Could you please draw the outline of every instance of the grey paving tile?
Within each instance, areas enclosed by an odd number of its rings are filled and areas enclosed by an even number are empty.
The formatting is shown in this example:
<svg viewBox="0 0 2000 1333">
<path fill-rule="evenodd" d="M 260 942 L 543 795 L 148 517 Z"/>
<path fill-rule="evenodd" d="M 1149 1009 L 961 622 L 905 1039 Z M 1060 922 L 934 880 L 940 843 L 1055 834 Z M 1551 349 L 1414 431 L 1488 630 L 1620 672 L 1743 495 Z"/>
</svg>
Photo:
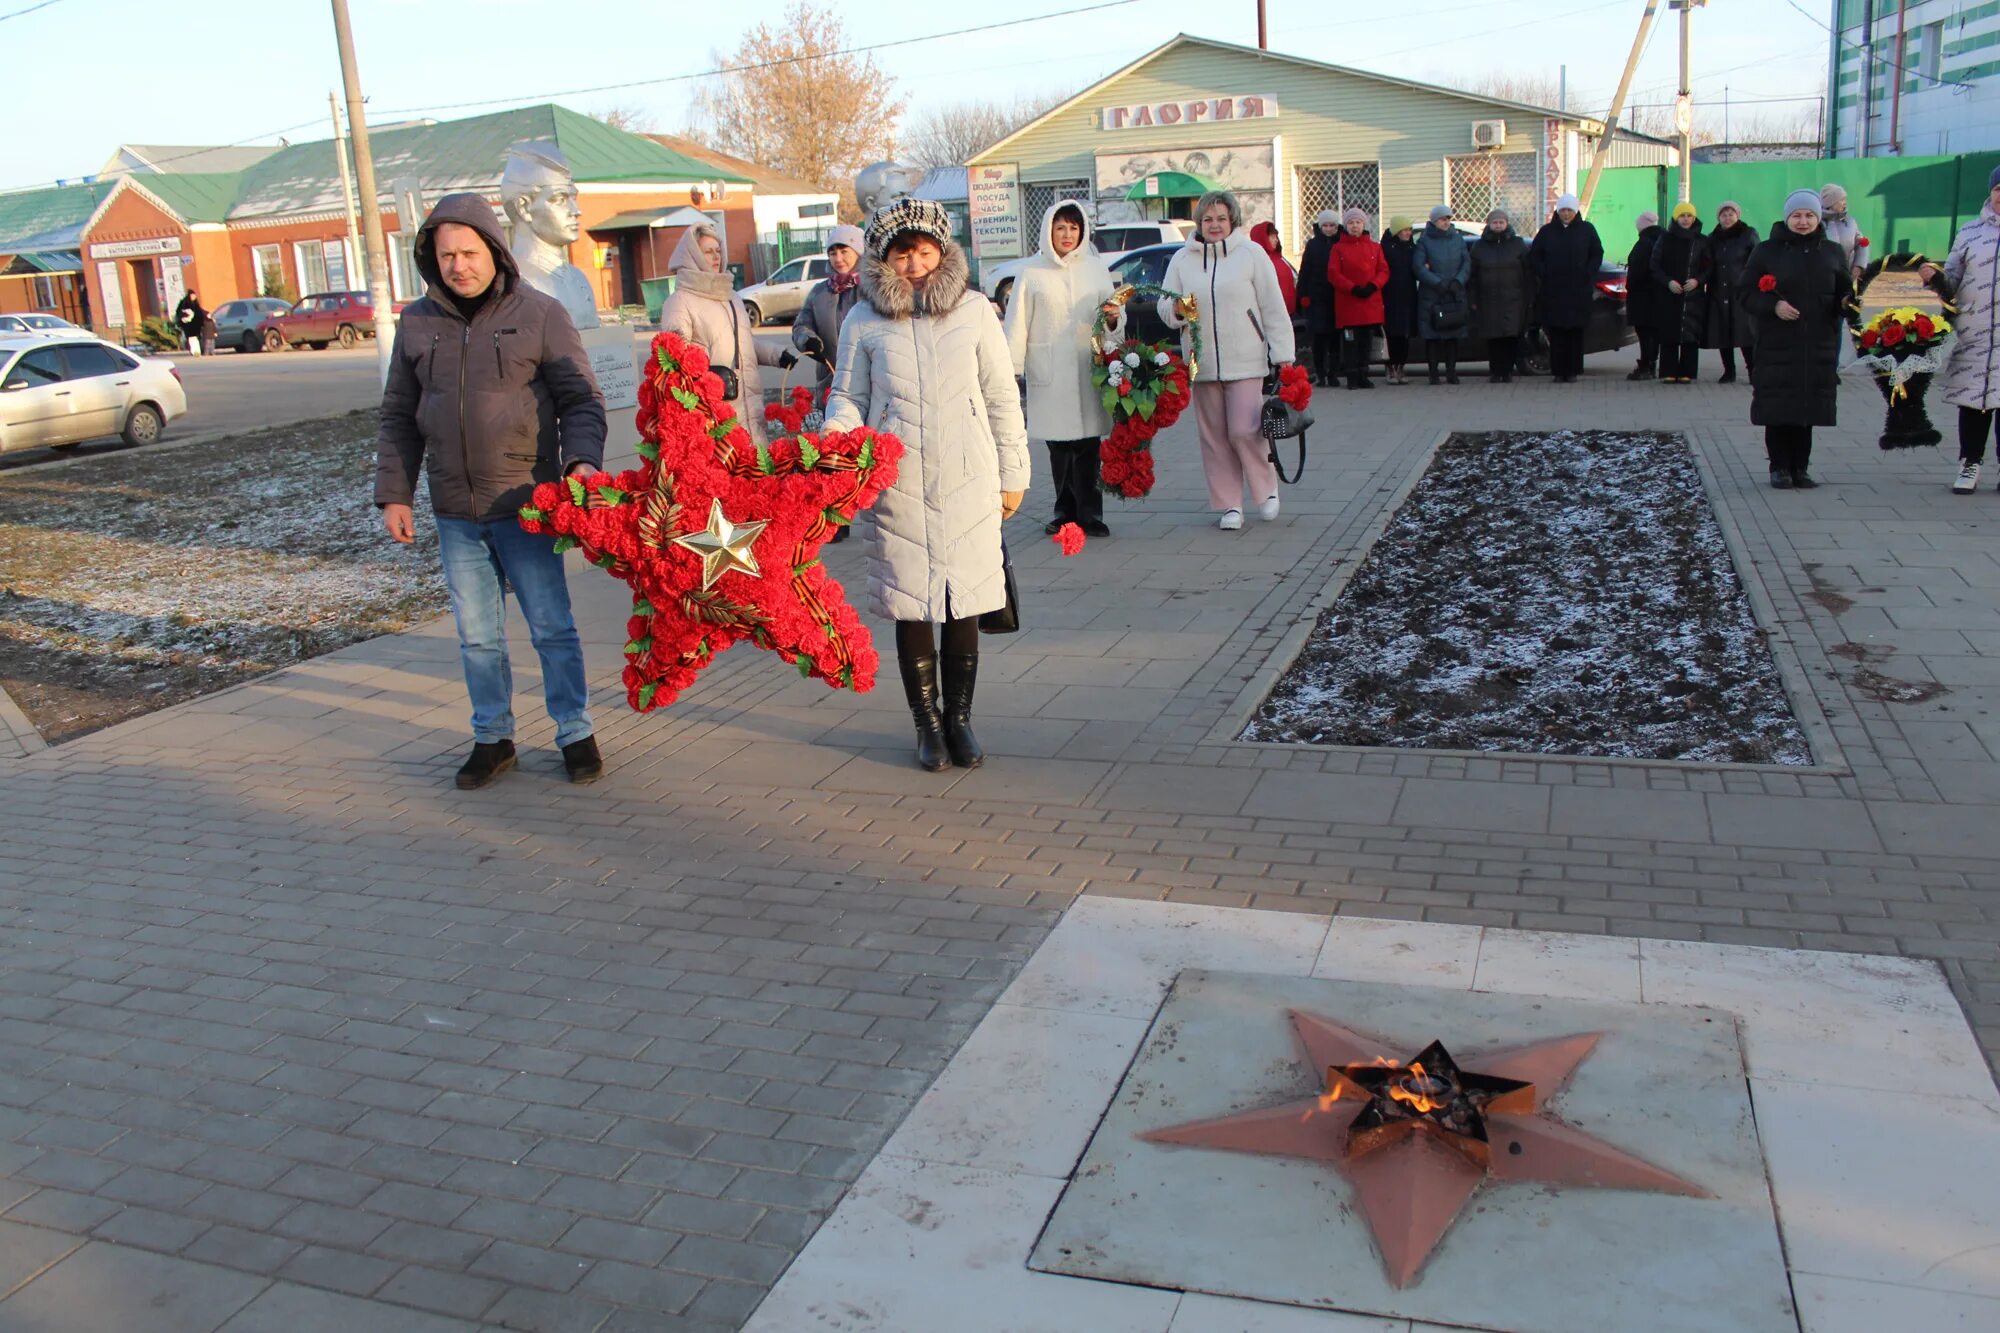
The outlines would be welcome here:
<svg viewBox="0 0 2000 1333">
<path fill-rule="evenodd" d="M 363 1328 L 394 1328 L 397 1333 L 475 1333 L 476 1323 L 407 1310 L 386 1311 L 381 1304 L 340 1294 L 282 1282 L 271 1285 L 220 1328 L 220 1333 L 350 1333 Z"/>
<path fill-rule="evenodd" d="M 0 1303 L 0 1325 L 15 1333 L 74 1333 L 78 1328 L 146 1330 L 150 1333 L 212 1333 L 266 1289 L 268 1281 L 211 1265 L 101 1242 L 90 1242 Z"/>
</svg>

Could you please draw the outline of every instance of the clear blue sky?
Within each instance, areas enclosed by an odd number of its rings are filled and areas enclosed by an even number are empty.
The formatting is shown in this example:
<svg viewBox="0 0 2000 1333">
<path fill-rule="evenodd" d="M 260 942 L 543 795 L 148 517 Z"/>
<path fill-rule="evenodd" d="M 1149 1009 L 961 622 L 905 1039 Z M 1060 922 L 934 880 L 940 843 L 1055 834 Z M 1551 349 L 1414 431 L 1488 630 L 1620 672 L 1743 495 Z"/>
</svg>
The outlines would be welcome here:
<svg viewBox="0 0 2000 1333">
<path fill-rule="evenodd" d="M 209 0 L 164 6 L 156 0 L 62 0 L 0 24 L 0 50 L 6 51 L 3 189 L 95 172 L 119 143 L 273 142 L 280 131 L 296 142 L 329 134 L 325 94 L 340 83 L 329 5 L 322 0 Z M 781 19 L 785 0 L 738 0 L 726 6 L 602 0 L 349 0 L 371 122 L 415 111 L 445 119 L 486 109 L 428 110 L 446 104 L 489 99 L 520 105 L 565 90 L 704 71 L 713 52 L 733 49 L 743 27 Z M 1573 105 L 1596 111 L 1609 99 L 1644 3 L 1637 0 L 1267 0 L 1273 50 L 1447 83 L 1498 70 L 1550 75 L 1567 62 Z M 917 113 L 943 101 L 1076 90 L 1180 31 L 1254 45 L 1253 0 L 1139 0 L 1123 7 L 885 50 L 875 56 Z M 1828 34 L 1785 0 L 1713 0 L 1693 20 L 1697 102 L 1719 102 L 1727 85 L 1737 117 L 1756 111 L 1743 99 L 1818 93 L 1825 74 Z M 1062 10 L 1089 0 L 999 0 L 979 7 L 835 0 L 853 44 L 889 41 Z M 665 130 L 686 123 L 689 82 L 558 97 L 585 113 L 622 105 L 645 111 Z M 1635 101 L 1670 102 L 1676 81 L 1676 17 L 1663 8 L 1633 91 Z M 1827 17 L 1827 0 L 1798 0 L 1813 17 Z M 22 10 L 36 0 L 0 0 L 0 16 Z"/>
</svg>

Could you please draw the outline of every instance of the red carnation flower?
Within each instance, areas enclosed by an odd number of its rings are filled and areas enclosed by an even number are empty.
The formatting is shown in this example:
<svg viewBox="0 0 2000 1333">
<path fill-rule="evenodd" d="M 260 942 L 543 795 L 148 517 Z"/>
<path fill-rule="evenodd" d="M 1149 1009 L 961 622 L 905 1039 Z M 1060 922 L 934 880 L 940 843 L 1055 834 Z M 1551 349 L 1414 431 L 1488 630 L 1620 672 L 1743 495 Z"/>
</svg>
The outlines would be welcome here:
<svg viewBox="0 0 2000 1333">
<path fill-rule="evenodd" d="M 1062 525 L 1052 537 L 1052 541 L 1059 547 L 1065 557 L 1074 556 L 1082 550 L 1086 541 L 1085 535 L 1080 527 L 1073 522 Z"/>
<path fill-rule="evenodd" d="M 1777 282 L 1774 275 L 1766 274 L 1760 277 L 1757 284 L 1759 292 L 1775 292 Z"/>
<path fill-rule="evenodd" d="M 546 514 L 555 509 L 563 496 L 562 489 L 552 482 L 541 482 L 534 487 L 531 497 L 531 505 Z"/>
</svg>

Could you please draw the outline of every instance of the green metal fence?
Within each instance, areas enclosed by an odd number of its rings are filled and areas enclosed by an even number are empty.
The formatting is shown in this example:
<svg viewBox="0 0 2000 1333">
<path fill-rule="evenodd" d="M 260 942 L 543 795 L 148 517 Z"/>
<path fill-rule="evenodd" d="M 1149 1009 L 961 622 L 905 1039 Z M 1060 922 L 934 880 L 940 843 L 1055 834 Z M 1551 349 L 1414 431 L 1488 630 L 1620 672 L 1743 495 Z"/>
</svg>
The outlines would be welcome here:
<svg viewBox="0 0 2000 1333">
<path fill-rule="evenodd" d="M 1779 219 L 1784 199 L 1792 190 L 1839 182 L 1849 191 L 1849 210 L 1872 242 L 1875 256 L 1899 252 L 1946 253 L 1958 229 L 1976 216 L 1987 195 L 1987 176 L 2000 160 L 2000 153 L 1988 152 L 1938 157 L 1848 158 L 1694 165 L 1692 197 L 1706 225 L 1712 222 L 1716 206 L 1727 198 L 1741 204 L 1747 221 L 1762 233 Z M 1651 209 L 1665 217 L 1678 191 L 1678 172 L 1664 167 L 1607 168 L 1589 213 L 1606 241 L 1606 252 L 1620 258 L 1630 244 L 1632 219 L 1641 211 Z"/>
</svg>

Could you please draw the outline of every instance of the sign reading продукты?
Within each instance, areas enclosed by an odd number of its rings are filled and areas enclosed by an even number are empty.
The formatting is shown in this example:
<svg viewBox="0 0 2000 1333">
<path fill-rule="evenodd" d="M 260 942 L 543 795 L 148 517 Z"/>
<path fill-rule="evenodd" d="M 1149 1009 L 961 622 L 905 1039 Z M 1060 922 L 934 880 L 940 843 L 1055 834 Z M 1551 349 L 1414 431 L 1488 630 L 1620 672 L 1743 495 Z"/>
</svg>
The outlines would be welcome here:
<svg viewBox="0 0 2000 1333">
<path fill-rule="evenodd" d="M 1276 96 L 1266 94 L 1231 96 L 1107 107 L 1100 108 L 1101 128 L 1112 130 L 1272 118 L 1278 116 L 1278 102 Z"/>
<path fill-rule="evenodd" d="M 968 198 L 972 242 L 975 257 L 983 260 L 1019 257 L 1024 251 L 1025 231 L 1017 163 L 976 165 L 969 169 Z"/>
</svg>

